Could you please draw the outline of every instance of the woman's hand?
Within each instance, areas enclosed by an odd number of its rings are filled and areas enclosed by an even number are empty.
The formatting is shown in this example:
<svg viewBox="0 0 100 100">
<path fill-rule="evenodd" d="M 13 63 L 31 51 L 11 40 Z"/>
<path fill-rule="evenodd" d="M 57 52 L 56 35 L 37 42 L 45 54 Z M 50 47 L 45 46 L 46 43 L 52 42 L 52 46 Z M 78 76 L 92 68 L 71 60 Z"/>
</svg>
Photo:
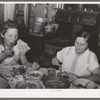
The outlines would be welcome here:
<svg viewBox="0 0 100 100">
<path fill-rule="evenodd" d="M 22 45 L 20 45 L 19 48 L 21 54 L 25 55 L 25 54 L 27 51 L 26 47 Z"/>
<path fill-rule="evenodd" d="M 32 64 L 32 68 L 36 70 L 40 68 L 40 66 L 38 62 L 37 61 Z"/>
<path fill-rule="evenodd" d="M 25 54 L 28 50 L 25 46 L 21 45 L 17 48 L 19 48 L 21 54 L 22 53 L 24 56 Z"/>
<path fill-rule="evenodd" d="M 60 65 L 58 60 L 55 56 L 52 60 L 52 65 L 60 66 L 58 65 Z"/>
<path fill-rule="evenodd" d="M 22 54 L 25 55 L 25 54 L 29 49 L 30 51 L 30 48 L 27 43 L 26 43 L 19 39 L 17 42 L 18 46 L 19 49 Z"/>
<path fill-rule="evenodd" d="M 78 78 L 74 73 L 69 73 L 71 72 L 65 74 L 69 77 L 69 81 L 72 83 L 74 83 L 72 82 Z"/>
<path fill-rule="evenodd" d="M 8 48 L 9 49 L 5 49 L 3 52 L 3 53 L 6 58 L 11 57 L 14 55 L 14 51 Z"/>
</svg>

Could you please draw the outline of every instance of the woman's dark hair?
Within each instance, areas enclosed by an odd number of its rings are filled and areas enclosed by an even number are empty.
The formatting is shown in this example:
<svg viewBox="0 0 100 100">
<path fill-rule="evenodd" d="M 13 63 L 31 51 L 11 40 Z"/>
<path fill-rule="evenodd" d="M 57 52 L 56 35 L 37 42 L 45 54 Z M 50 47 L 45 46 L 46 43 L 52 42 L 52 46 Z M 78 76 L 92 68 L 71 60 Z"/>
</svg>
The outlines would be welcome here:
<svg viewBox="0 0 100 100">
<path fill-rule="evenodd" d="M 2 27 L 0 31 L 0 43 L 4 42 L 3 41 L 3 39 L 1 35 L 4 35 L 9 28 L 14 28 L 18 29 L 18 26 L 15 21 L 8 19 L 8 21 L 4 22 L 2 25 Z"/>
<path fill-rule="evenodd" d="M 86 41 L 89 45 L 90 37 L 90 32 L 82 30 L 78 32 L 75 38 L 75 41 L 77 37 L 82 37 L 88 41 Z"/>
</svg>

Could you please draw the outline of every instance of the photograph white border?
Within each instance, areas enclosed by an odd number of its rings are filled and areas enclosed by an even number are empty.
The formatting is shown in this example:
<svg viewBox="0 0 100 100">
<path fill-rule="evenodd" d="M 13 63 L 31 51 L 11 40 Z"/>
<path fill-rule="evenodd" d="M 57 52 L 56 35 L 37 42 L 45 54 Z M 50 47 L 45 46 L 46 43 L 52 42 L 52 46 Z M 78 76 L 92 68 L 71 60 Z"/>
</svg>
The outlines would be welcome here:
<svg viewBox="0 0 100 100">
<path fill-rule="evenodd" d="M 100 98 L 100 91 L 99 89 L 95 90 L 97 89 L 87 89 L 89 90 L 83 89 L 8 89 L 10 90 L 5 89 L 1 89 L 0 92 L 0 98 Z"/>
<path fill-rule="evenodd" d="M 84 89 L 0 89 L 0 98 L 100 98 L 100 89 L 86 89 L 88 90 Z M 21 4 L 26 3 L 24 4 L 31 3 L 59 3 L 66 4 L 64 3 L 71 4 L 100 4 L 100 2 L 49 2 L 43 1 L 45 2 L 0 2 L 0 4 L 8 3 L 9 4 L 14 3 L 12 4 L 19 3 Z"/>
</svg>

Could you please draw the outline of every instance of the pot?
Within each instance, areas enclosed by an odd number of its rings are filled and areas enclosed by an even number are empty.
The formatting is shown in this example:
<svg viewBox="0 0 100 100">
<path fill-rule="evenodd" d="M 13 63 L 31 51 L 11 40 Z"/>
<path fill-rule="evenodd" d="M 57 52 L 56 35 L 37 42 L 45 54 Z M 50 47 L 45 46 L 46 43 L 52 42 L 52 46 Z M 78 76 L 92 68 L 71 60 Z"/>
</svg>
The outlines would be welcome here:
<svg viewBox="0 0 100 100">
<path fill-rule="evenodd" d="M 48 24 L 48 25 L 44 27 L 45 34 L 46 33 L 53 33 L 55 30 L 55 26 Z"/>
<path fill-rule="evenodd" d="M 37 17 L 34 22 L 33 27 L 33 32 L 38 33 L 40 33 L 43 29 L 46 23 L 46 20 L 42 18 Z"/>
</svg>

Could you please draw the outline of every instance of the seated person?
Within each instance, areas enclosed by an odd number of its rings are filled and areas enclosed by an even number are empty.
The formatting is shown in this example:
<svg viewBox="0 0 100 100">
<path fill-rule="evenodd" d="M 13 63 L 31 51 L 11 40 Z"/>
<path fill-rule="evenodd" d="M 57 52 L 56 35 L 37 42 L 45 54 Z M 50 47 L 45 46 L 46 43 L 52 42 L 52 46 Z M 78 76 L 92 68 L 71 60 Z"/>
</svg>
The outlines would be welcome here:
<svg viewBox="0 0 100 100">
<path fill-rule="evenodd" d="M 39 68 L 39 64 L 36 62 L 33 63 L 33 64 L 27 61 L 25 54 L 30 48 L 31 47 L 28 47 L 27 43 L 23 42 L 20 38 L 18 41 L 18 29 L 16 23 L 14 21 L 8 20 L 9 21 L 5 22 L 3 28 L 0 33 L 1 38 L 0 45 L 0 88 L 6 88 L 8 84 L 7 83 L 8 79 L 9 81 L 9 76 L 11 75 L 12 67 L 15 65 L 19 65 L 19 61 L 20 59 L 20 63 L 25 66 L 27 67 L 25 68 L 29 67 L 32 67 L 33 69 L 37 69 Z"/>
<path fill-rule="evenodd" d="M 97 56 L 96 58 L 96 54 L 93 53 L 93 52 L 89 50 L 89 45 L 90 33 L 83 30 L 79 31 L 76 38 L 74 44 L 76 45 L 74 46 L 66 47 L 64 48 L 60 51 L 58 51 L 56 57 L 55 56 L 52 60 L 52 64 L 55 65 L 59 66 L 60 70 L 62 71 L 64 75 L 69 77 L 69 81 L 72 82 L 73 85 L 78 86 L 82 86 L 84 88 L 97 88 L 97 84 L 94 83 L 96 83 L 100 84 L 100 67 L 98 63 Z"/>
</svg>

